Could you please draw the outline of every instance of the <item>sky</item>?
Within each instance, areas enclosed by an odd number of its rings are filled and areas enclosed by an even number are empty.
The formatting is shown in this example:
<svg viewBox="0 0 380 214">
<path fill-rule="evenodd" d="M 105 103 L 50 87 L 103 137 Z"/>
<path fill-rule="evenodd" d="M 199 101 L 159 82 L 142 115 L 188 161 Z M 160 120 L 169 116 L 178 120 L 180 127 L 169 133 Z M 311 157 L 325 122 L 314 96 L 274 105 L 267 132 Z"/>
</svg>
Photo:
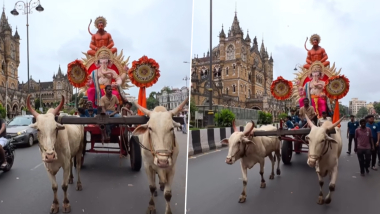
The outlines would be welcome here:
<svg viewBox="0 0 380 214">
<path fill-rule="evenodd" d="M 256 36 L 260 47 L 263 40 L 269 54 L 272 53 L 274 64 L 274 79 L 281 76 L 288 80 L 295 79 L 294 70 L 295 66 L 305 64 L 307 55 L 304 45 L 306 38 L 316 33 L 321 36 L 320 46 L 326 50 L 331 66 L 335 62 L 335 67 L 342 68 L 341 72 L 350 80 L 350 92 L 341 100 L 344 105 L 348 105 L 351 98 L 358 98 L 367 102 L 380 101 L 380 75 L 378 74 L 380 54 L 380 44 L 378 23 L 380 23 L 380 2 L 373 0 L 360 1 L 356 0 L 349 1 L 337 0 L 292 0 L 284 1 L 280 0 L 262 1 L 240 0 L 219 0 L 213 1 L 212 16 L 212 46 L 215 47 L 219 42 L 219 34 L 223 24 L 226 35 L 229 28 L 232 24 L 236 9 L 239 22 L 245 37 L 248 29 L 251 40 Z M 200 57 L 209 50 L 210 14 L 210 1 L 194 0 L 193 44 L 192 55 L 196 54 Z M 312 48 L 308 40 L 307 49 Z"/>
<path fill-rule="evenodd" d="M 96 33 L 94 22 L 98 16 L 104 16 L 107 20 L 106 31 L 112 35 L 118 54 L 123 48 L 124 60 L 129 56 L 130 68 L 133 60 L 137 60 L 145 55 L 156 60 L 160 66 L 161 76 L 155 85 L 147 89 L 147 95 L 153 91 L 159 91 L 165 86 L 180 88 L 187 85 L 183 78 L 190 76 L 190 63 L 183 63 L 191 60 L 192 7 L 194 3 L 190 0 L 165 0 L 161 1 L 149 0 L 114 0 L 110 1 L 90 0 L 68 0 L 62 1 L 40 0 L 41 5 L 45 8 L 43 12 L 38 12 L 34 8 L 29 16 L 29 40 L 30 74 L 34 80 L 43 82 L 52 80 L 53 75 L 58 72 L 59 65 L 63 73 L 67 74 L 67 65 L 74 60 L 84 58 L 83 52 L 88 52 L 91 36 L 87 29 L 92 18 L 90 29 L 92 33 Z M 16 0 L 3 0 L 8 21 L 15 32 L 16 27 L 21 38 L 20 45 L 20 52 L 19 81 L 27 82 L 27 42 L 26 17 L 21 10 L 18 16 L 14 16 L 9 12 L 15 8 Z M 139 90 L 136 86 L 126 91 L 131 95 L 137 97 Z"/>
</svg>

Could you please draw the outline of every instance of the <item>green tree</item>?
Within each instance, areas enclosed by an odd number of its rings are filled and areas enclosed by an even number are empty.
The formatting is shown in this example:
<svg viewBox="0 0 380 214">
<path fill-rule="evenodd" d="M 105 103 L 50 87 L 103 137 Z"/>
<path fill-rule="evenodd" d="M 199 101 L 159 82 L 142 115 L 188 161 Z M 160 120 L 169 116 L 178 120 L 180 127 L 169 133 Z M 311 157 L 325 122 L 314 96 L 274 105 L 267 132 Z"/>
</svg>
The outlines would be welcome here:
<svg viewBox="0 0 380 214">
<path fill-rule="evenodd" d="M 167 91 L 168 94 L 172 92 L 172 90 L 169 86 L 165 86 L 162 90 L 163 91 Z"/>
<path fill-rule="evenodd" d="M 35 109 L 39 109 L 40 107 L 40 99 L 38 98 L 36 99 L 35 99 L 34 103 L 35 101 Z"/>
<path fill-rule="evenodd" d="M 271 124 L 273 120 L 273 118 L 272 114 L 261 111 L 260 110 L 259 115 L 258 124 Z"/>
<path fill-rule="evenodd" d="M 380 114 L 380 103 L 375 103 L 374 106 L 374 108 L 377 114 Z"/>
<path fill-rule="evenodd" d="M 339 105 L 339 110 L 340 118 L 348 114 L 348 107 L 344 105 L 340 104 Z"/>
<path fill-rule="evenodd" d="M 232 126 L 232 122 L 235 120 L 235 116 L 231 110 L 227 109 L 223 109 L 220 112 L 216 113 L 215 113 L 214 117 L 215 123 L 216 121 L 217 126 L 222 127 L 228 127 Z"/>
<path fill-rule="evenodd" d="M 194 116 L 196 111 L 198 111 L 198 109 L 196 105 L 195 106 L 195 102 L 193 98 L 191 98 L 190 101 L 190 112 L 191 116 Z"/>
<path fill-rule="evenodd" d="M 357 118 L 361 118 L 365 117 L 368 113 L 368 109 L 365 107 L 361 107 L 358 111 L 356 115 Z"/>
<path fill-rule="evenodd" d="M 278 119 L 281 120 L 285 119 L 285 118 L 289 115 L 285 113 L 281 113 L 280 115 L 279 113 Z"/>
<path fill-rule="evenodd" d="M 156 94 L 158 93 L 154 92 L 151 92 L 149 95 L 148 99 L 147 100 L 147 108 L 150 109 L 154 109 L 157 105 L 158 107 L 159 103 L 157 99 L 156 98 Z"/>
<path fill-rule="evenodd" d="M 5 119 L 6 117 L 6 109 L 2 106 L 4 105 L 0 104 L 0 114 L 1 118 Z"/>
</svg>

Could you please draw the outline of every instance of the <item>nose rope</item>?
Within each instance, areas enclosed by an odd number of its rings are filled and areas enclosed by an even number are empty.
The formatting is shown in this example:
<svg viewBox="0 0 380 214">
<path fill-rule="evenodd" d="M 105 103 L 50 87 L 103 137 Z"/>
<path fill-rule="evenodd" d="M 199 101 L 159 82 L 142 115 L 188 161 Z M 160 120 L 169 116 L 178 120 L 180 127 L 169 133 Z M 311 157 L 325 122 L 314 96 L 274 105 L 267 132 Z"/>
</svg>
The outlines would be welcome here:
<svg viewBox="0 0 380 214">
<path fill-rule="evenodd" d="M 309 158 L 313 158 L 320 161 L 324 155 L 328 152 L 329 148 L 332 149 L 332 145 L 331 141 L 326 142 L 328 143 L 325 142 L 323 146 L 322 151 L 325 151 L 321 154 L 323 155 L 308 155 Z"/>
<path fill-rule="evenodd" d="M 154 148 L 151 137 L 150 132 L 148 135 L 149 143 L 149 145 L 150 149 L 146 147 L 139 141 L 139 143 L 140 147 L 150 152 L 151 152 L 152 156 L 160 155 L 163 156 L 168 156 L 170 157 L 172 155 L 173 151 L 163 150 L 154 150 Z M 176 140 L 174 130 L 173 131 L 173 135 L 172 150 L 176 147 Z"/>
<path fill-rule="evenodd" d="M 234 157 L 239 156 L 240 158 L 245 157 L 247 157 L 246 153 L 246 149 L 247 150 L 249 145 L 244 146 L 243 152 L 239 155 L 240 149 L 240 144 L 238 148 L 239 149 L 235 152 L 236 153 L 229 158 L 232 159 Z M 242 143 L 241 141 L 240 143 Z"/>
</svg>

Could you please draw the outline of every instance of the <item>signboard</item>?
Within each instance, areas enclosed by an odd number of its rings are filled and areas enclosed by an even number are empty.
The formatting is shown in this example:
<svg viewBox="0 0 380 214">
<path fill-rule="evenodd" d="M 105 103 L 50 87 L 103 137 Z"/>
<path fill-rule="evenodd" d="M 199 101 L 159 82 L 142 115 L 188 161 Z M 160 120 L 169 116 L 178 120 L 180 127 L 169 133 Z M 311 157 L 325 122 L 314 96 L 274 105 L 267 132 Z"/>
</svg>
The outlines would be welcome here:
<svg viewBox="0 0 380 214">
<path fill-rule="evenodd" d="M 197 111 L 195 111 L 195 120 L 203 120 L 203 114 Z"/>
</svg>

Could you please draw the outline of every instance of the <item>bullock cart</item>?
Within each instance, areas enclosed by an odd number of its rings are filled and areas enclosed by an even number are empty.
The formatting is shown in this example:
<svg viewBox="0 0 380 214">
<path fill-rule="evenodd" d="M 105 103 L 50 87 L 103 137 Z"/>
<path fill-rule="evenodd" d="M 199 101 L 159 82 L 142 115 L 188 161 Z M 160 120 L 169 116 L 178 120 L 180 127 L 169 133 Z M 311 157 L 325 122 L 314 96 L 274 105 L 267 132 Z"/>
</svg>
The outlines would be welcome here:
<svg viewBox="0 0 380 214">
<path fill-rule="evenodd" d="M 138 137 L 130 135 L 134 129 L 132 125 L 144 124 L 148 122 L 149 118 L 145 116 L 131 116 L 118 118 L 110 117 L 103 113 L 91 118 L 90 117 L 86 118 L 74 116 L 56 116 L 56 121 L 61 124 L 81 124 L 85 125 L 84 132 L 84 140 L 85 145 L 82 154 L 82 164 L 83 166 L 84 158 L 86 153 L 100 153 L 117 154 L 125 156 L 129 155 L 132 171 L 140 171 L 142 164 L 141 148 L 146 149 L 139 141 Z M 114 124 L 118 126 L 113 127 L 110 142 L 102 144 L 108 146 L 95 146 L 95 143 L 101 142 L 101 129 L 104 129 L 107 124 Z M 178 123 L 184 124 L 183 117 L 173 117 L 173 120 Z M 118 147 L 111 147 L 110 144 L 118 144 Z M 87 143 L 92 144 L 88 150 L 87 148 Z M 76 161 L 74 158 L 74 166 L 76 166 Z"/>
<path fill-rule="evenodd" d="M 260 131 L 258 130 L 253 133 L 253 136 L 278 136 L 281 141 L 282 141 L 282 145 L 281 152 L 282 162 L 286 165 L 290 164 L 294 152 L 297 154 L 304 153 L 308 153 L 308 147 L 309 143 L 305 140 L 305 136 L 309 134 L 310 132 L 310 128 L 303 128 L 295 130 L 288 130 L 283 128 L 283 124 L 281 120 L 280 122 L 280 127 L 275 131 Z M 330 134 L 335 134 L 335 129 L 327 131 Z"/>
</svg>

